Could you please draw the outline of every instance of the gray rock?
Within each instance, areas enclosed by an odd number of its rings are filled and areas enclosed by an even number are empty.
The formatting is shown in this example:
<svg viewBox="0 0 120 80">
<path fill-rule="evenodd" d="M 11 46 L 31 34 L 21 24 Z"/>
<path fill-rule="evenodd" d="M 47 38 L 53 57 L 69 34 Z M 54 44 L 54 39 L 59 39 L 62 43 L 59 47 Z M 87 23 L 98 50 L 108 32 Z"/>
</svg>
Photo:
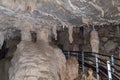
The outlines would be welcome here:
<svg viewBox="0 0 120 80">
<path fill-rule="evenodd" d="M 103 46 L 105 47 L 105 51 L 108 53 L 112 50 L 116 48 L 118 44 L 110 40 Z"/>
</svg>

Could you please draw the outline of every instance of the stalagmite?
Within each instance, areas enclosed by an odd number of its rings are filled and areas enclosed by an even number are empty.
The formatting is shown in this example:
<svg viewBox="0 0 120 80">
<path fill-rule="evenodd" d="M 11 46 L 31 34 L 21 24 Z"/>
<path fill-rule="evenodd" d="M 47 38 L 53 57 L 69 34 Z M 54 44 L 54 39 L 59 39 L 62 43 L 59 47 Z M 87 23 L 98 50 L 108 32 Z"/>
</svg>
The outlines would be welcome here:
<svg viewBox="0 0 120 80">
<path fill-rule="evenodd" d="M 99 39 L 97 31 L 94 29 L 93 29 L 90 34 L 90 43 L 92 48 L 92 52 L 94 52 L 98 53 L 99 51 Z"/>
<path fill-rule="evenodd" d="M 90 68 L 88 71 L 89 76 L 88 76 L 86 80 L 97 80 L 93 75 L 93 70 Z"/>
<path fill-rule="evenodd" d="M 73 27 L 71 26 L 68 28 L 69 32 L 69 40 L 71 44 L 73 41 Z"/>
<path fill-rule="evenodd" d="M 0 31 L 0 49 L 1 49 L 4 42 L 4 35 L 3 31 Z"/>
<path fill-rule="evenodd" d="M 53 33 L 55 37 L 55 40 L 57 40 L 57 27 L 55 25 L 52 29 Z"/>
<path fill-rule="evenodd" d="M 79 64 L 76 58 L 72 56 L 70 57 L 69 57 L 66 63 L 66 80 L 73 80 L 77 78 L 78 78 L 78 73 L 79 65 L 77 64 Z"/>
<path fill-rule="evenodd" d="M 20 43 L 17 47 L 17 49 L 11 62 L 11 66 L 9 70 L 9 80 L 65 80 L 66 75 L 62 75 L 66 72 L 66 60 L 64 55 L 61 50 L 56 47 L 51 47 L 53 46 L 49 45 L 49 34 L 51 29 L 49 29 L 49 27 L 44 26 L 46 27 L 42 27 L 39 29 L 37 29 L 37 41 L 38 42 L 34 43 L 26 39 L 30 39 L 30 37 L 26 38 L 25 37 L 23 33 L 22 35 L 23 37 L 21 42 Z M 29 30 L 29 28 L 24 29 L 27 30 Z M 25 35 L 27 35 L 26 33 Z"/>
</svg>

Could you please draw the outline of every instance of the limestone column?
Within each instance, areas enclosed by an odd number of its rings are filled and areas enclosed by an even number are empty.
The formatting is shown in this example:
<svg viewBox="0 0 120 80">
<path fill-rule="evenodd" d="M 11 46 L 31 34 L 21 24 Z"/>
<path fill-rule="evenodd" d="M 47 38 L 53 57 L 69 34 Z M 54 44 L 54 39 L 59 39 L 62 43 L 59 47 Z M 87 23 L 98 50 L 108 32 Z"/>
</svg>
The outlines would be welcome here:
<svg viewBox="0 0 120 80">
<path fill-rule="evenodd" d="M 51 29 L 48 27 L 39 27 L 38 31 L 37 32 L 37 42 L 35 43 L 31 42 L 30 30 L 30 26 L 24 26 L 21 33 L 22 35 L 22 40 L 19 45 L 18 43 L 17 49 L 15 53 L 11 62 L 11 67 L 9 69 L 9 80 L 65 80 L 65 75 L 62 74 L 65 73 L 66 67 L 65 65 L 66 61 L 65 57 L 60 49 L 56 47 L 51 46 L 49 43 L 49 39 L 50 31 Z"/>
</svg>

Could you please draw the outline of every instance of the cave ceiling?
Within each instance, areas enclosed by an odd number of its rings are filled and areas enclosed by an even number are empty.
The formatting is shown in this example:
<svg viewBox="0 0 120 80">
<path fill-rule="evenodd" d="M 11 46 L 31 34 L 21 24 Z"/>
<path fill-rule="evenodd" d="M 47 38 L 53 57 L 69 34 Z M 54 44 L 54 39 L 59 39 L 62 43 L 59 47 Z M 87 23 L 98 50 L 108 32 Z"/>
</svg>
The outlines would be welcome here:
<svg viewBox="0 0 120 80">
<path fill-rule="evenodd" d="M 35 27 L 37 28 L 41 26 L 48 26 L 46 25 L 53 26 L 76 26 L 91 25 L 96 25 L 113 24 L 120 24 L 120 0 L 0 0 L 0 29 L 4 29 L 14 27 L 18 28 L 23 29 L 24 26 L 27 25 L 31 27 Z M 30 8 L 30 11 L 27 11 L 28 7 Z"/>
</svg>

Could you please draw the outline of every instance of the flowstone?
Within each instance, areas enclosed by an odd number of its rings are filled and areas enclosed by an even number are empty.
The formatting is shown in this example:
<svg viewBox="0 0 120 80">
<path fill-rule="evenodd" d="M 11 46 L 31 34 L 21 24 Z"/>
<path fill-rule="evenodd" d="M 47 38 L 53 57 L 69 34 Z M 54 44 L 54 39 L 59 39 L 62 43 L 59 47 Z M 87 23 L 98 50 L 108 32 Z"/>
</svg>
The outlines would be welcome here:
<svg viewBox="0 0 120 80">
<path fill-rule="evenodd" d="M 54 47 L 50 46 L 47 40 L 44 39 L 48 39 L 48 32 L 46 31 L 50 31 L 46 28 L 40 28 L 43 30 L 39 31 L 37 38 L 37 42 L 35 43 L 31 42 L 30 40 L 26 40 L 27 38 L 25 39 L 23 36 L 23 40 L 19 43 L 21 44 L 18 44 L 16 52 L 15 51 L 14 56 L 11 62 L 11 66 L 9 70 L 9 80 L 65 80 L 65 75 L 62 74 L 65 73 L 66 67 L 66 61 L 65 57 L 62 52 L 61 50 L 56 47 Z M 27 35 L 26 36 L 30 33 L 26 34 L 24 34 L 24 36 Z M 44 33 L 44 37 L 43 35 Z M 28 39 L 30 39 L 29 37 Z"/>
</svg>

